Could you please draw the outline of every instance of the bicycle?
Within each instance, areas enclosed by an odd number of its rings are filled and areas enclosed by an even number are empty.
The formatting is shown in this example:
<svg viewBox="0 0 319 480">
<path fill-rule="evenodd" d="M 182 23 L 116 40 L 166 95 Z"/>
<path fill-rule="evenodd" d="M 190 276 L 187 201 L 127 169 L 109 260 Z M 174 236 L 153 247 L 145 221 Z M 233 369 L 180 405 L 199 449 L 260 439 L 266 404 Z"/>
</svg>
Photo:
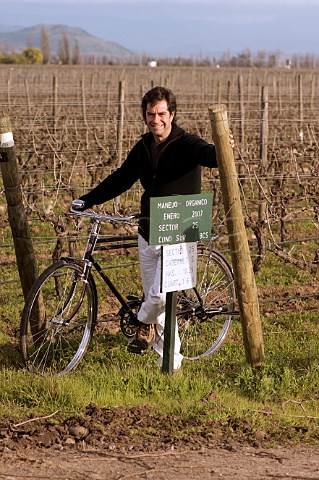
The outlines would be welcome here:
<svg viewBox="0 0 319 480">
<path fill-rule="evenodd" d="M 70 210 L 70 214 L 91 218 L 92 224 L 82 258 L 65 256 L 44 270 L 32 286 L 26 300 L 21 319 L 20 330 L 20 346 L 24 362 L 28 370 L 43 373 L 47 371 L 59 375 L 66 375 L 77 366 L 83 357 L 90 343 L 98 321 L 98 293 L 93 273 L 93 269 L 100 276 L 120 305 L 119 310 L 111 314 L 106 320 L 119 321 L 122 333 L 129 338 L 133 337 L 139 324 L 137 313 L 143 299 L 143 295 L 123 295 L 104 271 L 95 257 L 95 253 L 115 249 L 129 249 L 137 246 L 137 235 L 103 237 L 100 233 L 102 221 L 108 221 L 132 224 L 137 216 L 117 217 L 94 212 L 81 212 L 75 209 L 74 201 Z M 234 314 L 235 292 L 232 269 L 224 255 L 212 246 L 212 241 L 207 244 L 197 243 L 197 285 L 193 289 L 178 292 L 176 313 L 181 343 L 181 352 L 187 360 L 195 360 L 211 355 L 218 350 L 225 339 Z"/>
</svg>

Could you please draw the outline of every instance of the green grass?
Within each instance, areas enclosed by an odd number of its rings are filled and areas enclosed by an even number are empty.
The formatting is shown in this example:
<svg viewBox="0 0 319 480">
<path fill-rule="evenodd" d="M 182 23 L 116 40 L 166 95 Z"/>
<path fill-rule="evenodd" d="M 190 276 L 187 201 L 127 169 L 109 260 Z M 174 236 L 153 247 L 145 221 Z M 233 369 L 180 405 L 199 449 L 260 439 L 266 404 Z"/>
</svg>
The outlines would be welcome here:
<svg viewBox="0 0 319 480">
<path fill-rule="evenodd" d="M 156 364 L 156 354 L 151 351 L 140 357 L 126 352 L 126 339 L 120 334 L 114 335 L 96 336 L 89 351 L 77 370 L 65 377 L 41 376 L 27 372 L 19 366 L 19 357 L 15 349 L 16 340 L 12 339 L 12 350 L 16 353 L 10 355 L 11 363 L 3 361 L 8 352 L 8 342 L 1 347 L 1 369 L 0 416 L 5 417 L 24 418 L 31 415 L 44 415 L 58 410 L 66 416 L 79 412 L 92 402 L 106 408 L 129 407 L 146 404 L 153 407 L 155 411 L 167 415 L 179 415 L 189 421 L 200 419 L 204 422 L 211 420 L 237 423 L 248 422 L 254 432 L 261 429 L 267 433 L 267 438 L 274 438 L 281 441 L 304 441 L 316 443 L 319 439 L 319 408 L 317 400 L 319 385 L 318 333 L 316 315 L 311 316 L 291 313 L 263 320 L 264 326 L 266 361 L 263 367 L 254 372 L 247 363 L 241 339 L 241 328 L 239 322 L 235 322 L 227 340 L 217 354 L 197 362 L 184 361 L 182 372 L 172 376 L 164 374 Z"/>
<path fill-rule="evenodd" d="M 288 302 L 286 310 L 275 303 L 272 310 L 262 317 L 266 363 L 257 370 L 253 370 L 247 362 L 244 349 L 240 322 L 236 318 L 224 345 L 215 355 L 200 361 L 184 361 L 181 373 L 171 376 L 164 374 L 156 364 L 157 355 L 151 351 L 142 356 L 131 354 L 126 349 L 126 340 L 121 333 L 114 335 L 95 335 L 91 347 L 77 369 L 67 377 L 43 376 L 32 374 L 23 369 L 18 347 L 20 314 L 24 304 L 23 297 L 18 284 L 10 283 L 0 290 L 0 416 L 21 419 L 31 416 L 46 415 L 58 410 L 65 416 L 70 416 L 81 411 L 91 402 L 107 408 L 124 407 L 128 408 L 139 405 L 150 405 L 161 415 L 179 415 L 186 420 L 217 421 L 232 427 L 235 436 L 246 429 L 252 432 L 263 431 L 268 440 L 276 439 L 285 442 L 300 441 L 319 443 L 319 408 L 318 404 L 319 378 L 319 337 L 317 300 L 301 301 L 293 305 Z M 309 283 L 309 274 L 290 265 L 285 265 L 270 254 L 258 278 L 258 286 L 285 288 Z M 115 274 L 118 282 L 124 286 L 128 278 L 138 279 L 137 271 L 131 269 L 129 274 Z M 103 308 L 106 301 L 98 283 Z M 128 255 L 128 262 L 134 258 Z"/>
</svg>

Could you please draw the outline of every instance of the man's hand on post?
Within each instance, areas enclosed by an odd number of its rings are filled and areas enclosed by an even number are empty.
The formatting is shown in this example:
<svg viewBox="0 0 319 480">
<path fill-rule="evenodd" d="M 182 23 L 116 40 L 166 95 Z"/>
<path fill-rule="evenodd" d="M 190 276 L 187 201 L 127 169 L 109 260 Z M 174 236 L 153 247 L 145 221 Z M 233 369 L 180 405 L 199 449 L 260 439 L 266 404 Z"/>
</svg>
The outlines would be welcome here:
<svg viewBox="0 0 319 480">
<path fill-rule="evenodd" d="M 233 150 L 235 147 L 235 142 L 233 134 L 231 130 L 229 130 L 229 141 L 232 148 Z"/>
</svg>

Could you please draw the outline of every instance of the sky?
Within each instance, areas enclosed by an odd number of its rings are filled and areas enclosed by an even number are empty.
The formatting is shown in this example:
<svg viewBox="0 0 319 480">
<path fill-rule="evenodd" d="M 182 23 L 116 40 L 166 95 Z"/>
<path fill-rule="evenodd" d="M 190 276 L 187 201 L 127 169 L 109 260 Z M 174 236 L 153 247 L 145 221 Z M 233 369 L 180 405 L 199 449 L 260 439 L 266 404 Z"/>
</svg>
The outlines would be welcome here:
<svg viewBox="0 0 319 480">
<path fill-rule="evenodd" d="M 262 50 L 269 52 L 281 51 L 284 55 L 312 53 L 319 54 L 319 0 L 92 0 L 0 0 L 0 26 L 16 26 L 20 28 L 42 24 L 61 24 L 85 29 L 90 34 L 108 40 L 116 42 L 138 54 L 147 54 L 153 56 L 217 56 L 226 51 L 237 54 L 249 48 L 252 53 Z"/>
</svg>

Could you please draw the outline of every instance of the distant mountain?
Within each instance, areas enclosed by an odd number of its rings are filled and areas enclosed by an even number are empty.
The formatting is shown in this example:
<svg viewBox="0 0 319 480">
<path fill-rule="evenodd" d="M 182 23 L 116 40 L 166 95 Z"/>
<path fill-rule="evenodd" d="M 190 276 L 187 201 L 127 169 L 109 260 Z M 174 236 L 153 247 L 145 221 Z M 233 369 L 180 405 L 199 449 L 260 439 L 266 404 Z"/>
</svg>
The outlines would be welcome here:
<svg viewBox="0 0 319 480">
<path fill-rule="evenodd" d="M 3 31 L 4 26 L 0 24 L 0 51 L 7 52 L 21 52 L 30 46 L 37 48 L 41 48 L 41 30 L 43 26 L 46 30 L 50 45 L 52 56 L 56 56 L 59 48 L 59 43 L 64 34 L 66 34 L 71 50 L 72 50 L 77 43 L 80 53 L 87 56 L 91 55 L 104 56 L 113 60 L 126 60 L 134 56 L 133 52 L 114 42 L 98 38 L 92 35 L 80 28 L 70 27 L 63 25 L 38 25 L 14 31 Z"/>
<path fill-rule="evenodd" d="M 19 30 L 23 28 L 21 25 L 7 25 L 0 23 L 0 32 L 11 32 Z"/>
</svg>

